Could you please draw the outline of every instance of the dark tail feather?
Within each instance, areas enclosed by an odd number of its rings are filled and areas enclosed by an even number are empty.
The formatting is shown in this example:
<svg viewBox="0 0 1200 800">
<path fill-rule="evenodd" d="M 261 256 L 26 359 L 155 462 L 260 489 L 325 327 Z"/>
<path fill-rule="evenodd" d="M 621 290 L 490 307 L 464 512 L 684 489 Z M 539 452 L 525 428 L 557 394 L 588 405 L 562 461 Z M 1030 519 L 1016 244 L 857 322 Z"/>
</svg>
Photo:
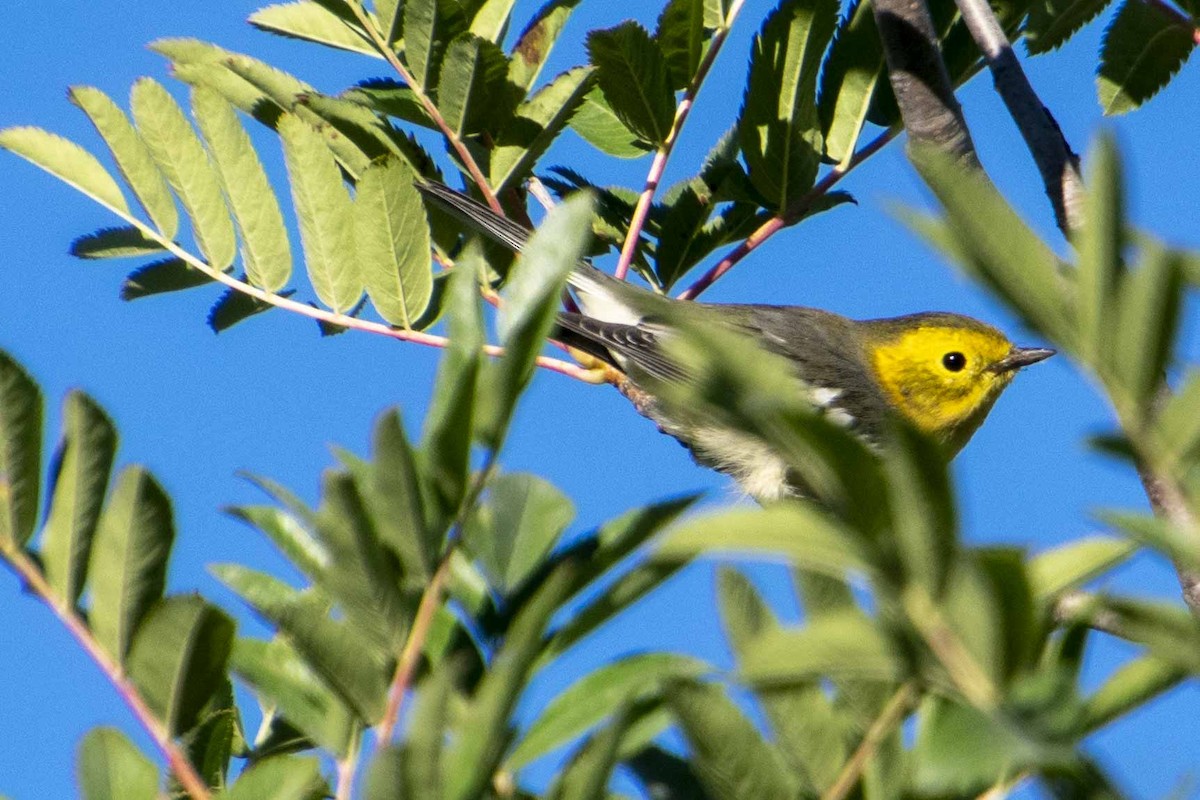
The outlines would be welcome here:
<svg viewBox="0 0 1200 800">
<path fill-rule="evenodd" d="M 419 180 L 414 182 L 419 191 L 441 208 L 486 236 L 502 244 L 516 252 L 520 252 L 528 240 L 531 232 L 523 226 L 496 213 L 486 206 L 459 192 L 439 183 Z"/>
</svg>

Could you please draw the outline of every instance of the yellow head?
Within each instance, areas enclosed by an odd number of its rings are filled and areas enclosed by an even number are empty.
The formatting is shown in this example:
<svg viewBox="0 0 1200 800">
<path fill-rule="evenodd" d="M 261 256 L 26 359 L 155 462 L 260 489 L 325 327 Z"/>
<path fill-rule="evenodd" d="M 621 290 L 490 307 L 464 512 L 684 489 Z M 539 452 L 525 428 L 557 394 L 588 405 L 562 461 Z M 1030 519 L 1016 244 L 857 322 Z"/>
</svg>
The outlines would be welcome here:
<svg viewBox="0 0 1200 800">
<path fill-rule="evenodd" d="M 929 313 L 863 323 L 867 359 L 889 403 L 914 425 L 945 443 L 952 455 L 964 446 L 1019 369 L 1053 355 L 1054 350 L 1015 347 L 1000 331 L 969 317 L 943 313 Z"/>
</svg>

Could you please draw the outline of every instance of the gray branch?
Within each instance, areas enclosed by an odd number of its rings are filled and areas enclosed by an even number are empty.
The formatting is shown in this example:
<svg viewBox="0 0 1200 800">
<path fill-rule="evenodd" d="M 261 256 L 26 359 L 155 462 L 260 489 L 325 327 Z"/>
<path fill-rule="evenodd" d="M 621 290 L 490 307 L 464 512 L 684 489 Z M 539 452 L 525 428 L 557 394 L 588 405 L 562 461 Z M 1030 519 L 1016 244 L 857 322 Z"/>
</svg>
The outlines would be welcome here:
<svg viewBox="0 0 1200 800">
<path fill-rule="evenodd" d="M 1084 188 L 1079 169 L 1079 158 L 1071 149 L 1054 118 L 1041 102 L 1028 80 L 997 18 L 986 0 L 956 0 L 966 26 L 982 52 L 992 73 L 995 86 L 1017 125 L 1038 167 L 1048 196 L 1053 206 L 1057 225 L 1067 237 L 1082 226 Z"/>
<path fill-rule="evenodd" d="M 889 70 L 889 77 L 909 139 L 909 145 L 928 144 L 955 156 L 967 167 L 981 169 L 973 144 L 939 49 L 938 38 L 924 0 L 875 0 L 874 13 Z"/>
</svg>

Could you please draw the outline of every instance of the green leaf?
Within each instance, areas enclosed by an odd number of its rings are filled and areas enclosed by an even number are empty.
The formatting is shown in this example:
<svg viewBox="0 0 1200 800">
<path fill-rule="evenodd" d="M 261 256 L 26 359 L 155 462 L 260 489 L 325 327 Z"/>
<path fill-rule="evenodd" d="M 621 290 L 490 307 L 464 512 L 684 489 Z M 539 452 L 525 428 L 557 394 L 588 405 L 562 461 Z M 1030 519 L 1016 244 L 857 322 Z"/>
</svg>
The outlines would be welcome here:
<svg viewBox="0 0 1200 800">
<path fill-rule="evenodd" d="M 939 596 L 952 567 L 958 547 L 955 505 L 944 448 L 940 443 L 912 428 L 897 426 L 884 461 L 893 520 L 893 536 L 907 580 L 918 584 L 934 597 Z"/>
<path fill-rule="evenodd" d="M 245 740 L 239 711 L 235 702 L 233 684 L 228 676 L 222 676 L 219 686 L 208 703 L 202 708 L 196 725 L 186 733 L 183 740 L 187 756 L 205 782 L 214 788 L 224 788 L 231 760 L 234 754 L 244 756 L 249 749 Z"/>
<path fill-rule="evenodd" d="M 371 508 L 381 542 L 396 554 L 405 570 L 407 580 L 423 586 L 430 578 L 441 550 L 441 539 L 433 540 L 426 526 L 426 514 L 417 457 L 408 440 L 398 412 L 393 410 L 382 415 L 376 424 L 373 435 L 373 468 L 365 486 L 359 486 Z"/>
<path fill-rule="evenodd" d="M 317 592 L 299 593 L 271 576 L 235 565 L 219 565 L 212 568 L 213 573 L 261 615 L 275 625 L 308 665 L 363 721 L 372 722 L 381 718 L 392 666 L 389 655 L 379 649 L 372 639 L 348 621 L 331 619 L 328 615 L 328 604 Z"/>
<path fill-rule="evenodd" d="M 466 800 L 477 797 L 489 786 L 510 739 L 509 718 L 536 662 L 546 627 L 570 592 L 576 580 L 574 560 L 567 560 L 557 565 L 513 619 L 503 646 L 495 656 L 490 669 L 481 680 L 469 705 L 461 718 L 462 723 L 446 755 L 443 772 L 447 799 Z"/>
<path fill-rule="evenodd" d="M 178 195 L 191 221 L 194 238 L 205 258 L 214 269 L 223 271 L 232 264 L 236 253 L 236 238 L 218 176 L 207 153 L 179 106 L 162 85 L 150 78 L 141 78 L 134 84 L 131 94 L 131 111 L 139 132 L 162 173 Z"/>
<path fill-rule="evenodd" d="M 207 144 L 241 235 L 243 261 L 250 283 L 273 293 L 283 288 L 291 277 L 292 257 L 286 229 L 278 201 L 250 140 L 231 105 L 211 89 L 197 88 L 192 95 L 193 113 Z"/>
<path fill-rule="evenodd" d="M 428 0 L 405 0 L 402 10 L 405 60 L 420 89 L 428 91 L 436 86 L 435 78 L 439 73 L 447 43 L 460 33 L 467 31 L 467 23 L 458 4 Z"/>
<path fill-rule="evenodd" d="M 275 756 L 252 764 L 238 777 L 237 781 L 218 797 L 219 800 L 319 800 L 330 795 L 329 788 L 320 772 L 320 763 L 316 757 Z"/>
<path fill-rule="evenodd" d="M 895 642 L 869 617 L 856 610 L 826 613 L 802 628 L 769 630 L 747 644 L 739 666 L 740 679 L 757 686 L 776 686 L 803 683 L 824 677 L 851 677 L 874 681 L 893 682 L 904 678 L 908 670 Z"/>
<path fill-rule="evenodd" d="M 684 678 L 698 678 L 711 670 L 707 664 L 691 657 L 666 653 L 646 653 L 627 656 L 604 666 L 582 677 L 553 699 L 524 733 L 519 743 L 505 761 L 505 769 L 515 771 L 597 726 L 623 706 L 637 700 L 657 699 L 667 681 Z"/>
<path fill-rule="evenodd" d="M 450 128 L 460 136 L 499 130 L 511 115 L 516 100 L 507 82 L 508 62 L 502 50 L 495 43 L 470 33 L 463 33 L 452 39 L 446 48 L 438 79 L 438 107 Z"/>
<path fill-rule="evenodd" d="M 669 67 L 660 47 L 638 23 L 630 21 L 610 29 L 593 31 L 588 34 L 587 45 L 591 63 L 596 66 L 597 83 L 609 106 L 622 123 L 644 140 L 658 146 L 665 141 L 671 129 L 675 113 L 675 100 L 671 89 Z"/>
<path fill-rule="evenodd" d="M 1084 359 L 1104 375 L 1109 357 L 1116 345 L 1115 334 L 1111 321 L 1116 313 L 1117 289 L 1125 271 L 1122 262 L 1126 240 L 1123 200 L 1122 164 L 1111 136 L 1101 135 L 1086 160 L 1089 166 L 1084 214 L 1086 222 L 1077 239 L 1079 254 L 1078 282 L 1080 345 Z"/>
<path fill-rule="evenodd" d="M 1122 114 L 1139 107 L 1165 86 L 1178 71 L 1196 46 L 1193 24 L 1165 7 L 1133 0 L 1126 0 L 1106 31 L 1101 45 L 1100 62 L 1096 81 L 1100 105 L 1106 115 Z"/>
<path fill-rule="evenodd" d="M 499 44 L 503 38 L 508 26 L 515 0 L 484 0 L 471 21 L 470 32 L 486 40 Z"/>
<path fill-rule="evenodd" d="M 593 87 L 585 96 L 583 102 L 571 120 L 570 124 L 573 130 L 593 146 L 605 153 L 620 158 L 640 158 L 654 148 L 645 142 L 618 117 L 609 104 L 599 87 Z"/>
<path fill-rule="evenodd" d="M 161 254 L 165 248 L 159 242 L 146 237 L 139 228 L 129 227 L 103 228 L 93 233 L 83 235 L 72 241 L 69 251 L 71 255 L 83 259 L 96 259 L 138 257 Z"/>
<path fill-rule="evenodd" d="M 83 110 L 106 143 L 121 173 L 159 232 L 166 238 L 174 238 L 178 229 L 178 213 L 169 188 L 145 143 L 122 111 L 108 96 L 98 89 L 86 86 L 75 86 L 68 91 L 69 100 Z"/>
<path fill-rule="evenodd" d="M 412 714 L 410 732 L 407 738 L 406 754 L 409 758 L 406 772 L 408 792 L 414 797 L 423 792 L 432 797 L 440 798 L 444 796 L 443 791 L 442 761 L 446 743 L 446 729 L 451 710 L 451 702 L 455 700 L 454 685 L 456 678 L 455 670 L 444 665 L 420 684 Z M 395 797 L 395 783 L 390 793 L 385 798 Z"/>
<path fill-rule="evenodd" d="M 570 500 L 551 484 L 533 475 L 516 473 L 497 476 L 489 482 L 487 496 L 469 518 L 463 534 L 467 552 L 481 563 L 492 584 L 505 593 L 513 591 L 534 573 L 574 517 L 574 509 Z"/>
<path fill-rule="evenodd" d="M 346 312 L 356 304 L 362 293 L 362 281 L 355 247 L 352 203 L 332 154 L 321 136 L 309 125 L 293 115 L 285 114 L 279 120 L 278 129 L 283 145 L 310 280 L 320 301 L 338 313 Z"/>
<path fill-rule="evenodd" d="M 1116 317 L 1116 329 L 1122 332 L 1112 353 L 1114 377 L 1117 385 L 1110 388 L 1118 405 L 1127 414 L 1136 414 L 1144 421 L 1151 419 L 1153 398 L 1165 381 L 1165 371 L 1173 349 L 1181 310 L 1183 285 L 1182 264 L 1177 254 L 1153 243 L 1145 243 L 1139 264 L 1125 276 L 1121 284 Z"/>
<path fill-rule="evenodd" d="M 839 577 L 849 571 L 870 572 L 869 560 L 853 534 L 814 504 L 797 502 L 775 504 L 763 509 L 736 508 L 691 519 L 672 531 L 655 552 L 655 559 L 672 560 L 725 553 L 781 558 L 804 569 Z"/>
<path fill-rule="evenodd" d="M 366 38 L 357 25 L 351 25 L 346 19 L 334 13 L 320 3 L 303 0 L 299 2 L 292 2 L 265 7 L 253 12 L 246 21 L 258 29 L 287 37 L 313 42 L 335 48 L 372 56 L 378 58 L 383 58 Z"/>
<path fill-rule="evenodd" d="M 836 0 L 785 0 L 767 18 L 753 45 L 750 70 L 739 126 L 742 151 L 755 189 L 767 199 L 770 208 L 778 212 L 784 211 L 812 187 L 824 148 L 816 106 L 816 84 L 822 56 L 836 27 L 838 7 Z"/>
<path fill-rule="evenodd" d="M 476 277 L 484 264 L 477 245 L 470 244 L 458 260 L 456 268 L 449 280 L 447 306 L 450 343 L 443 356 L 430 408 L 426 415 L 420 451 L 422 471 L 426 476 L 431 501 L 427 506 L 429 535 L 441 538 L 463 501 L 470 470 L 470 456 L 475 424 L 475 407 L 484 333 Z"/>
<path fill-rule="evenodd" d="M 230 289 L 222 294 L 210 309 L 207 319 L 207 323 L 214 333 L 220 333 L 247 319 L 273 309 L 273 305 L 241 291 Z M 281 294 L 284 298 L 294 293 L 291 289 Z"/>
<path fill-rule="evenodd" d="M 1020 218 L 986 177 L 952 162 L 947 156 L 930 148 L 910 148 L 910 158 L 945 209 L 947 225 L 937 239 L 910 220 L 910 225 L 932 243 L 940 247 L 964 269 L 980 277 L 1010 303 L 1034 327 L 1065 347 L 1074 348 L 1077 338 L 1074 306 L 1070 298 L 1069 287 L 1059 270 L 1059 261 L 1055 254 Z"/>
<path fill-rule="evenodd" d="M 1057 49 L 1108 6 L 1111 0 L 1037 0 L 1030 4 L 1024 39 L 1030 55 L 1036 55 Z"/>
<path fill-rule="evenodd" d="M 379 314 L 391 324 L 409 329 L 425 310 L 432 295 L 429 225 L 421 196 L 413 184 L 413 173 L 398 159 L 392 158 L 371 164 L 360 178 L 354 203 L 354 232 L 367 293 Z"/>
<path fill-rule="evenodd" d="M 623 737 L 633 721 L 629 713 L 619 712 L 612 722 L 591 736 L 560 771 L 548 794 L 552 800 L 604 800 L 610 796 L 607 790 L 608 782 L 619 757 Z"/>
<path fill-rule="evenodd" d="M 733 800 L 737 798 L 760 798 L 764 800 L 791 800 L 800 795 L 796 776 L 788 770 L 778 750 L 763 739 L 755 727 L 742 713 L 720 686 L 689 681 L 676 683 L 668 693 L 668 698 L 689 746 L 692 764 L 701 782 L 712 796 L 720 800 Z"/>
<path fill-rule="evenodd" d="M 1076 588 L 1114 568 L 1129 558 L 1138 549 L 1135 543 L 1107 536 L 1095 536 L 1082 538 L 1038 554 L 1029 560 L 1028 573 L 1035 598 L 1042 603 L 1048 601 L 1065 591 Z"/>
<path fill-rule="evenodd" d="M 109 727 L 100 727 L 90 731 L 81 742 L 78 755 L 77 778 L 83 798 L 87 800 L 157 800 L 160 796 L 158 791 L 159 775 L 154 763 L 148 758 L 117 729 Z"/>
<path fill-rule="evenodd" d="M 195 726 L 200 711 L 224 684 L 226 663 L 234 636 L 234 621 L 195 594 L 170 597 L 153 606 L 139 626 L 128 655 L 127 667 L 131 677 L 150 708 L 172 736 L 177 736 Z"/>
<path fill-rule="evenodd" d="M 102 409 L 87 395 L 75 390 L 68 394 L 63 407 L 63 435 L 52 461 L 50 498 L 41 547 L 41 557 L 47 581 L 68 607 L 74 607 L 83 591 L 92 545 L 109 480 L 117 446 L 117 434 L 112 422 Z"/>
<path fill-rule="evenodd" d="M 491 448 L 498 449 L 506 433 L 519 396 L 532 377 L 536 366 L 536 360 L 553 328 L 567 276 L 579 264 L 591 240 L 591 225 L 594 203 L 590 193 L 584 192 L 570 197 L 550 211 L 523 249 L 521 256 L 510 271 L 503 290 L 504 303 L 498 318 L 498 329 L 505 352 L 503 357 L 489 364 L 490 412 L 478 435 Z"/>
<path fill-rule="evenodd" d="M 28 373 L 6 353 L 0 350 L 0 550 L 23 547 L 32 536 L 37 522 L 40 485 L 42 422 L 43 407 L 40 389 Z"/>
<path fill-rule="evenodd" d="M 704 54 L 710 36 L 705 27 L 705 15 L 704 0 L 669 0 L 659 17 L 654 37 L 662 52 L 668 68 L 672 90 L 684 90 L 690 84 Z"/>
<path fill-rule="evenodd" d="M 168 292 L 178 291 L 205 285 L 212 282 L 212 277 L 178 258 L 169 258 L 148 264 L 133 271 L 122 282 L 120 296 L 122 300 L 129 301 Z"/>
<path fill-rule="evenodd" d="M 393 45 L 400 37 L 400 24 L 402 20 L 401 15 L 403 0 L 375 0 L 373 4 L 376 21 L 387 42 Z"/>
<path fill-rule="evenodd" d="M 584 101 L 593 84 L 591 68 L 578 67 L 559 75 L 516 108 L 513 116 L 496 137 L 496 144 L 491 156 L 489 171 L 491 185 L 498 194 L 510 188 L 529 174 L 537 160 L 564 129 Z"/>
<path fill-rule="evenodd" d="M 886 65 L 875 21 L 873 5 L 869 0 L 855 0 L 839 23 L 822 70 L 817 104 L 826 157 L 844 169 L 853 154 L 878 87 L 887 85 Z"/>
<path fill-rule="evenodd" d="M 0 146 L 51 174 L 124 218 L 129 219 L 131 214 L 118 184 L 93 155 L 72 141 L 38 128 L 25 126 L 0 129 Z"/>
<path fill-rule="evenodd" d="M 122 471 L 103 511 L 94 537 L 89 567 L 91 602 L 89 622 L 96 639 L 112 657 L 122 664 L 133 640 L 135 631 L 153 604 L 162 597 L 166 577 L 167 563 L 174 537 L 174 529 L 170 500 L 156 480 L 144 468 L 133 466 Z"/>
<path fill-rule="evenodd" d="M 1179 389 L 1160 407 L 1154 421 L 1158 451 L 1170 470 L 1195 458 L 1200 445 L 1200 414 L 1195 413 L 1200 406 L 1200 372 L 1193 369 L 1186 377 Z"/>
<path fill-rule="evenodd" d="M 317 744 L 341 758 L 346 755 L 358 723 L 353 712 L 304 661 L 293 647 L 281 637 L 268 641 L 240 638 L 235 642 L 230 657 L 230 668 L 254 688 L 261 702 L 283 717 Z"/>
<path fill-rule="evenodd" d="M 511 53 L 509 68 L 509 82 L 527 92 L 534 84 L 563 28 L 579 0 L 548 0 L 533 17 L 516 40 Z"/>
<path fill-rule="evenodd" d="M 1146 702 L 1178 684 L 1187 677 L 1187 670 L 1174 663 L 1152 655 L 1144 655 L 1122 665 L 1085 701 L 1081 728 L 1086 731 L 1095 731 L 1122 716 L 1140 709 Z"/>
</svg>

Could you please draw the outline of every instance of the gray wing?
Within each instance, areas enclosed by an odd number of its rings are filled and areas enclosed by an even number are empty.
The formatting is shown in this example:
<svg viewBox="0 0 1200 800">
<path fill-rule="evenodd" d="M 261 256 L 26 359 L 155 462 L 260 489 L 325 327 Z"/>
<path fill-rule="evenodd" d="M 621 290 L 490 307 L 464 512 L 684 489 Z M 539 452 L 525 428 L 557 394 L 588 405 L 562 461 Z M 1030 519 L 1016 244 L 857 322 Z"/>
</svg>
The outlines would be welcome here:
<svg viewBox="0 0 1200 800">
<path fill-rule="evenodd" d="M 679 365 L 667 357 L 660 345 L 660 338 L 666 329 L 648 321 L 632 324 L 613 323 L 574 313 L 560 313 L 557 318 L 558 328 L 570 335 L 562 337 L 566 343 L 591 354 L 626 372 L 631 364 L 642 372 L 660 380 L 679 381 L 685 379 L 685 373 Z"/>
</svg>

